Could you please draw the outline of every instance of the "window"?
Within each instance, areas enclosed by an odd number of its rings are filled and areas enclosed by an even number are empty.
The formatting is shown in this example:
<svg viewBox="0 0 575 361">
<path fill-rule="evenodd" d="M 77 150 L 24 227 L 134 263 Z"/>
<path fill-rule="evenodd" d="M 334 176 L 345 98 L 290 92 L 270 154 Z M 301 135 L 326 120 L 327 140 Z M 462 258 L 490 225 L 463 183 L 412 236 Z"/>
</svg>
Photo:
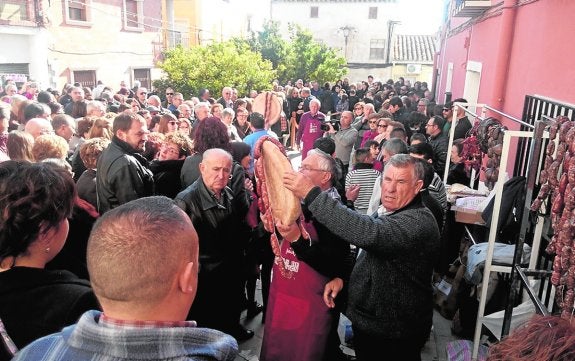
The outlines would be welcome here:
<svg viewBox="0 0 575 361">
<path fill-rule="evenodd" d="M 19 21 L 28 21 L 32 19 L 32 13 L 33 7 L 28 7 L 26 3 L 20 0 L 4 0 L 0 6 L 0 21 L 6 21 L 10 22 L 15 23 Z"/>
<path fill-rule="evenodd" d="M 369 12 L 368 19 L 377 19 L 378 9 L 377 7 L 369 7 Z"/>
<path fill-rule="evenodd" d="M 386 42 L 385 39 L 371 39 L 370 44 L 370 59 L 379 60 L 384 60 L 385 58 L 385 46 Z"/>
<path fill-rule="evenodd" d="M 68 16 L 70 20 L 79 21 L 87 21 L 86 7 L 85 0 L 71 0 L 69 1 L 68 10 Z"/>
<path fill-rule="evenodd" d="M 310 9 L 310 17 L 313 18 L 318 18 L 319 16 L 319 8 L 316 6 L 312 6 Z"/>
<path fill-rule="evenodd" d="M 64 20 L 65 23 L 70 25 L 89 26 L 91 25 L 90 21 L 91 13 L 90 9 L 92 0 L 63 0 L 64 11 L 65 15 Z"/>
<path fill-rule="evenodd" d="M 143 18 L 143 0 L 124 0 L 124 29 L 129 30 L 144 31 Z"/>
<path fill-rule="evenodd" d="M 151 89 L 151 82 L 150 69 L 145 68 L 147 69 L 133 69 L 134 80 L 138 80 L 141 84 L 141 87 L 144 87 L 148 89 Z"/>
<path fill-rule="evenodd" d="M 73 82 L 78 82 L 80 83 L 82 87 L 87 87 L 94 88 L 96 85 L 96 71 L 94 70 L 82 70 L 80 71 L 73 71 Z"/>
</svg>

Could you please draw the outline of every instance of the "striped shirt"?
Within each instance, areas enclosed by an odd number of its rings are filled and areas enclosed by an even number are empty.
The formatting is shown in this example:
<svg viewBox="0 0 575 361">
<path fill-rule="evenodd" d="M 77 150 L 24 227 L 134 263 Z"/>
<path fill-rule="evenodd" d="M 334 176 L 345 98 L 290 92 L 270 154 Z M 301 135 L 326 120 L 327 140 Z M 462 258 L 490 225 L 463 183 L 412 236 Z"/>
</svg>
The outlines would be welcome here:
<svg viewBox="0 0 575 361">
<path fill-rule="evenodd" d="M 349 172 L 346 177 L 345 186 L 345 190 L 349 189 L 353 185 L 359 185 L 360 187 L 359 193 L 357 198 L 354 202 L 354 207 L 360 214 L 366 214 L 375 183 L 376 179 L 380 176 L 380 172 L 376 170 L 372 169 L 372 164 L 358 163 L 355 169 Z"/>
</svg>

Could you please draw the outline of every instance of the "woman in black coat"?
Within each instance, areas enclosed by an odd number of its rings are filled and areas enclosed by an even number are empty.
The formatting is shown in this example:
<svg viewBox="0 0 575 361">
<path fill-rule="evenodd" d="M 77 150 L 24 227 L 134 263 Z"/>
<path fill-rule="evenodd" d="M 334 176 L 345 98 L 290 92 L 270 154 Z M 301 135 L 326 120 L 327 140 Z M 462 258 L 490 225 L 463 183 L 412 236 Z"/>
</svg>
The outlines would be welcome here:
<svg viewBox="0 0 575 361">
<path fill-rule="evenodd" d="M 156 195 L 163 195 L 172 199 L 182 190 L 182 185 L 180 179 L 181 170 L 185 160 L 192 152 L 192 142 L 188 137 L 180 133 L 169 133 L 161 146 L 157 158 L 150 163 L 150 169 L 153 173 Z"/>
</svg>

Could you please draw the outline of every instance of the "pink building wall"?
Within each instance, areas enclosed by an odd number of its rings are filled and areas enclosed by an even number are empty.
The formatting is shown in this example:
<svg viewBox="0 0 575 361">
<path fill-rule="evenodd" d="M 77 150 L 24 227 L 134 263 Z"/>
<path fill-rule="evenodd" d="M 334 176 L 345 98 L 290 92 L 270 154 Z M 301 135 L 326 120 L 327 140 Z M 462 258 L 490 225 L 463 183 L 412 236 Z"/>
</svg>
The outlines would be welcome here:
<svg viewBox="0 0 575 361">
<path fill-rule="evenodd" d="M 575 93 L 572 89 L 572 84 L 575 79 L 575 68 L 572 63 L 575 56 L 575 42 L 572 37 L 575 32 L 575 22 L 570 21 L 568 14 L 575 14 L 575 1 L 564 0 L 538 1 L 515 8 L 515 18 L 512 29 L 511 51 L 499 54 L 498 49 L 501 39 L 506 35 L 502 28 L 503 15 L 496 15 L 479 22 L 454 35 L 447 38 L 439 56 L 440 81 L 437 88 L 438 102 L 445 100 L 445 88 L 448 62 L 453 63 L 452 98 L 462 97 L 465 85 L 466 67 L 469 60 L 482 63 L 481 79 L 478 100 L 517 118 L 521 117 L 525 95 L 542 95 L 562 102 L 575 103 Z M 508 59 L 509 65 L 504 77 L 503 98 L 499 104 L 493 100 L 493 93 L 496 88 L 496 75 L 498 56 Z M 468 18 L 451 18 L 451 30 Z M 508 126 L 516 127 L 502 119 Z"/>
</svg>

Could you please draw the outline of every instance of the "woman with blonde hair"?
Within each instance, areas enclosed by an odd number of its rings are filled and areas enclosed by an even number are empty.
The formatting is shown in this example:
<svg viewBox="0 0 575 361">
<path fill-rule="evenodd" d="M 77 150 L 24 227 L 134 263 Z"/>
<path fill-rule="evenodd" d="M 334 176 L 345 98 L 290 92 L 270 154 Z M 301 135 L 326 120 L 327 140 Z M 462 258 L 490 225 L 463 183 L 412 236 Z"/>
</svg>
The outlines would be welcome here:
<svg viewBox="0 0 575 361">
<path fill-rule="evenodd" d="M 23 161 L 34 162 L 34 158 L 32 150 L 34 142 L 32 135 L 23 131 L 14 130 L 8 134 L 7 145 L 7 152 L 10 159 L 16 161 Z"/>
<path fill-rule="evenodd" d="M 103 150 L 110 144 L 110 140 L 102 137 L 90 138 L 79 147 L 79 155 L 86 170 L 80 175 L 76 183 L 78 194 L 80 198 L 88 202 L 97 209 L 96 181 L 96 164 Z"/>
<path fill-rule="evenodd" d="M 94 120 L 93 124 L 88 133 L 88 139 L 93 138 L 102 137 L 111 140 L 113 136 L 112 129 L 112 122 L 108 119 L 104 117 L 99 117 Z"/>
<path fill-rule="evenodd" d="M 32 149 L 32 153 L 34 158 L 37 163 L 45 159 L 52 158 L 62 159 L 66 159 L 68 152 L 69 146 L 65 139 L 57 135 L 53 134 L 45 134 L 36 138 Z"/>
</svg>

